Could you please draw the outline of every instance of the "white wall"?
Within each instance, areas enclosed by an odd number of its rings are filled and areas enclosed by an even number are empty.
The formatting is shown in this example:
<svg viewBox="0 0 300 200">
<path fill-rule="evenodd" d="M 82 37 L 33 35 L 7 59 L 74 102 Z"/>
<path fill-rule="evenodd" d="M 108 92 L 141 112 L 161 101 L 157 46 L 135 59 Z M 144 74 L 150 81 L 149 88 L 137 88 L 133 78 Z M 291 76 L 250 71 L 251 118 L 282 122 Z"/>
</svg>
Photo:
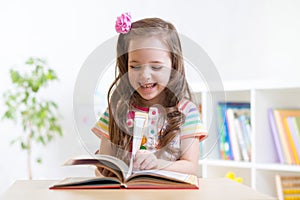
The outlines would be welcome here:
<svg viewBox="0 0 300 200">
<path fill-rule="evenodd" d="M 91 52 L 103 42 L 115 35 L 114 23 L 117 16 L 126 11 L 130 11 L 134 20 L 146 17 L 157 16 L 173 22 L 180 33 L 194 40 L 207 52 L 215 64 L 224 82 L 241 80 L 249 82 L 267 80 L 274 82 L 291 82 L 299 85 L 300 63 L 299 55 L 300 49 L 300 12 L 300 1 L 294 0 L 242 0 L 238 1 L 230 0 L 225 1 L 221 0 L 205 1 L 191 0 L 187 1 L 175 0 L 154 0 L 150 1 L 134 0 L 130 1 L 122 0 L 117 1 L 81 0 L 55 0 L 49 1 L 27 0 L 1 0 L 0 5 L 0 88 L 1 94 L 10 87 L 9 74 L 9 68 L 20 65 L 28 56 L 37 56 L 46 58 L 58 74 L 60 81 L 52 85 L 47 91 L 46 96 L 58 102 L 63 116 L 62 124 L 65 136 L 45 148 L 35 147 L 34 155 L 43 155 L 44 164 L 34 166 L 34 179 L 56 179 L 71 175 L 92 175 L 92 169 L 66 169 L 60 166 L 69 156 L 87 153 L 80 143 L 75 128 L 72 110 L 74 84 L 80 67 Z M 0 194 L 16 179 L 26 179 L 25 153 L 20 151 L 18 146 L 9 146 L 10 140 L 20 134 L 20 130 L 12 124 L 7 122 L 0 122 L 0 155 L 1 159 L 0 170 Z M 0 113 L 3 114 L 3 100 L 0 100 Z M 95 120 L 93 115 L 88 121 Z"/>
</svg>

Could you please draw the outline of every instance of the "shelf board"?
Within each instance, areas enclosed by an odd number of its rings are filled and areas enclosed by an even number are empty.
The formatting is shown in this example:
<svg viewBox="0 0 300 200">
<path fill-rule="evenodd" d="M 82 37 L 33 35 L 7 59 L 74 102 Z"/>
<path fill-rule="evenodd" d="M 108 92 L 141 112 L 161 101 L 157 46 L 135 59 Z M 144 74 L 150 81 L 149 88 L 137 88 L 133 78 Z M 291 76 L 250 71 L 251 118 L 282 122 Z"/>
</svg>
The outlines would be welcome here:
<svg viewBox="0 0 300 200">
<path fill-rule="evenodd" d="M 201 160 L 200 159 L 199 164 L 211 165 L 212 166 L 229 167 L 244 168 L 250 168 L 252 167 L 252 163 L 250 162 L 240 161 L 224 160 L 207 159 L 203 160 Z"/>
<path fill-rule="evenodd" d="M 274 171 L 293 172 L 300 172 L 300 165 L 296 165 L 278 164 L 274 163 L 264 164 L 255 164 L 251 162 L 239 161 L 224 160 L 212 159 L 207 159 L 203 160 L 200 160 L 199 163 L 201 165 L 207 165 L 214 166 L 227 167 L 246 168 L 254 168 L 258 170 L 270 170 Z"/>
<path fill-rule="evenodd" d="M 291 165 L 283 164 L 279 164 L 273 163 L 275 164 L 255 164 L 255 168 L 258 170 L 269 170 L 276 171 L 293 172 L 300 172 L 300 165 Z"/>
</svg>

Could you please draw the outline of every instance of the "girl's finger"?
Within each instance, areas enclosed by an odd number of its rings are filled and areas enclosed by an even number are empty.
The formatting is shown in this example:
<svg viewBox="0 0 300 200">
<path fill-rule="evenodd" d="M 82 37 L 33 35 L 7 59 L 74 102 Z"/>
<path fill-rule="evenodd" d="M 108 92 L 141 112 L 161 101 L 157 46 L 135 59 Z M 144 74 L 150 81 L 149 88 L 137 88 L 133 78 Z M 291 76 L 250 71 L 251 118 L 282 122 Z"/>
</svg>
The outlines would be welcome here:
<svg viewBox="0 0 300 200">
<path fill-rule="evenodd" d="M 116 175 L 114 173 L 110 172 L 109 172 L 107 176 L 110 177 L 116 177 Z"/>
<path fill-rule="evenodd" d="M 110 173 L 110 171 L 104 168 L 101 173 L 105 176 L 108 176 Z"/>
<path fill-rule="evenodd" d="M 103 168 L 102 174 L 107 177 L 116 177 L 116 175 L 112 172 L 110 170 L 104 169 Z"/>
<path fill-rule="evenodd" d="M 147 167 L 149 164 L 150 163 L 149 160 L 145 159 L 147 160 L 143 160 L 145 161 L 141 163 L 140 168 L 142 170 L 144 170 L 149 169 Z"/>
<path fill-rule="evenodd" d="M 98 176 L 103 176 L 97 167 L 95 170 L 95 175 Z"/>
<path fill-rule="evenodd" d="M 134 165 L 133 163 L 135 169 L 139 169 L 141 164 L 145 159 L 145 155 L 144 157 L 145 154 L 137 154 L 134 161 Z"/>
<path fill-rule="evenodd" d="M 153 155 L 148 157 L 141 163 L 140 168 L 140 169 L 145 170 L 154 168 L 156 165 L 156 160 L 154 156 Z"/>
</svg>

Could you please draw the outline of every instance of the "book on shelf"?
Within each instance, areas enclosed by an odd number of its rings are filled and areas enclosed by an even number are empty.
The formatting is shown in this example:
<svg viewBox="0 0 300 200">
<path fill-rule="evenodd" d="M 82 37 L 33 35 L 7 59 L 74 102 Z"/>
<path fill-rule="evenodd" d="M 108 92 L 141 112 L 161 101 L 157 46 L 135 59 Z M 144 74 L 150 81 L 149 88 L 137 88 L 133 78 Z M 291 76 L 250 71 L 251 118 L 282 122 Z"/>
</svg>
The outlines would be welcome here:
<svg viewBox="0 0 300 200">
<path fill-rule="evenodd" d="M 69 166 L 76 165 L 92 165 L 97 167 L 104 168 L 111 172 L 116 176 L 110 177 L 72 177 L 66 178 L 55 183 L 49 189 L 199 189 L 198 177 L 194 175 L 162 170 L 150 170 L 132 171 L 127 164 L 121 160 L 115 157 L 107 155 L 102 155 L 98 154 L 91 157 L 78 157 L 72 158 L 64 164 Z"/>
<path fill-rule="evenodd" d="M 242 160 L 241 153 L 239 145 L 239 140 L 235 122 L 234 110 L 230 108 L 229 107 L 226 111 L 226 119 L 228 126 L 228 130 L 229 134 L 230 142 L 232 149 L 233 157 L 235 161 L 240 161 Z"/>
<path fill-rule="evenodd" d="M 245 143 L 246 147 L 249 157 L 249 162 L 251 159 L 251 137 L 252 133 L 251 122 L 251 117 L 250 109 L 247 109 L 247 114 L 239 116 L 239 122 L 242 129 L 243 136 L 245 140 Z"/>
<path fill-rule="evenodd" d="M 271 127 L 271 131 L 273 135 L 276 149 L 280 159 L 281 163 L 291 164 L 295 164 L 300 165 L 300 152 L 298 151 L 299 147 L 298 138 L 295 131 L 296 129 L 298 130 L 297 124 L 287 119 L 291 117 L 293 118 L 300 117 L 300 109 L 278 109 L 270 108 L 269 111 L 269 119 Z M 290 126 L 296 126 L 295 127 Z"/>
<path fill-rule="evenodd" d="M 298 159 L 298 163 L 295 164 L 299 164 L 300 158 L 300 133 L 298 129 L 296 119 L 297 117 L 287 117 L 283 120 L 285 120 L 286 126 L 286 130 L 291 134 L 293 142 L 295 146 L 295 155 L 297 157 L 296 162 Z M 298 117 L 299 119 L 300 119 L 300 117 Z"/>
<path fill-rule="evenodd" d="M 226 117 L 226 104 L 224 103 L 219 103 L 218 106 L 218 123 L 219 141 L 219 148 L 221 156 L 222 159 L 227 160 L 233 160 L 232 149 L 229 138 L 228 131 L 228 127 Z"/>
<path fill-rule="evenodd" d="M 250 137 L 251 133 L 250 116 L 250 103 L 246 102 L 218 102 L 218 117 L 220 140 L 219 145 L 220 143 L 220 151 L 222 159 L 240 161 L 240 160 L 247 161 L 251 161 L 251 142 Z"/>
<path fill-rule="evenodd" d="M 248 143 L 248 136 L 249 136 L 247 132 L 246 127 L 244 129 L 243 126 L 246 126 L 246 121 L 242 121 L 241 119 L 246 116 L 250 116 L 250 110 L 248 109 L 237 109 L 232 111 L 234 111 L 234 124 L 235 132 L 237 136 L 239 148 L 240 148 L 241 156 L 243 161 L 250 161 L 250 151 L 248 151 L 249 144 Z"/>
<path fill-rule="evenodd" d="M 279 163 L 284 164 L 285 162 L 285 158 L 283 152 L 281 141 L 279 134 L 277 130 L 276 122 L 274 117 L 273 110 L 274 109 L 268 109 L 268 119 L 271 132 L 273 140 L 275 145 L 275 150 L 276 148 Z"/>
<path fill-rule="evenodd" d="M 295 117 L 296 124 L 298 129 L 299 134 L 300 132 L 300 117 Z"/>
</svg>

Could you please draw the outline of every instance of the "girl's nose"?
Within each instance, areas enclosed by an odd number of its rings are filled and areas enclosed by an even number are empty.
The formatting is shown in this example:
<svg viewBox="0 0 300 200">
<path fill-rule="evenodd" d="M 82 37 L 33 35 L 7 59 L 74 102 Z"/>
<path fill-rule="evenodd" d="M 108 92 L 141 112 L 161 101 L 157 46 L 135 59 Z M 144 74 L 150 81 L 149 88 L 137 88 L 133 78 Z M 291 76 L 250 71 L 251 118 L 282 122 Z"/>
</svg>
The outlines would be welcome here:
<svg viewBox="0 0 300 200">
<path fill-rule="evenodd" d="M 150 66 L 144 65 L 142 68 L 141 75 L 140 73 L 141 78 L 146 79 L 146 80 L 150 78 L 151 76 L 152 71 Z"/>
</svg>

